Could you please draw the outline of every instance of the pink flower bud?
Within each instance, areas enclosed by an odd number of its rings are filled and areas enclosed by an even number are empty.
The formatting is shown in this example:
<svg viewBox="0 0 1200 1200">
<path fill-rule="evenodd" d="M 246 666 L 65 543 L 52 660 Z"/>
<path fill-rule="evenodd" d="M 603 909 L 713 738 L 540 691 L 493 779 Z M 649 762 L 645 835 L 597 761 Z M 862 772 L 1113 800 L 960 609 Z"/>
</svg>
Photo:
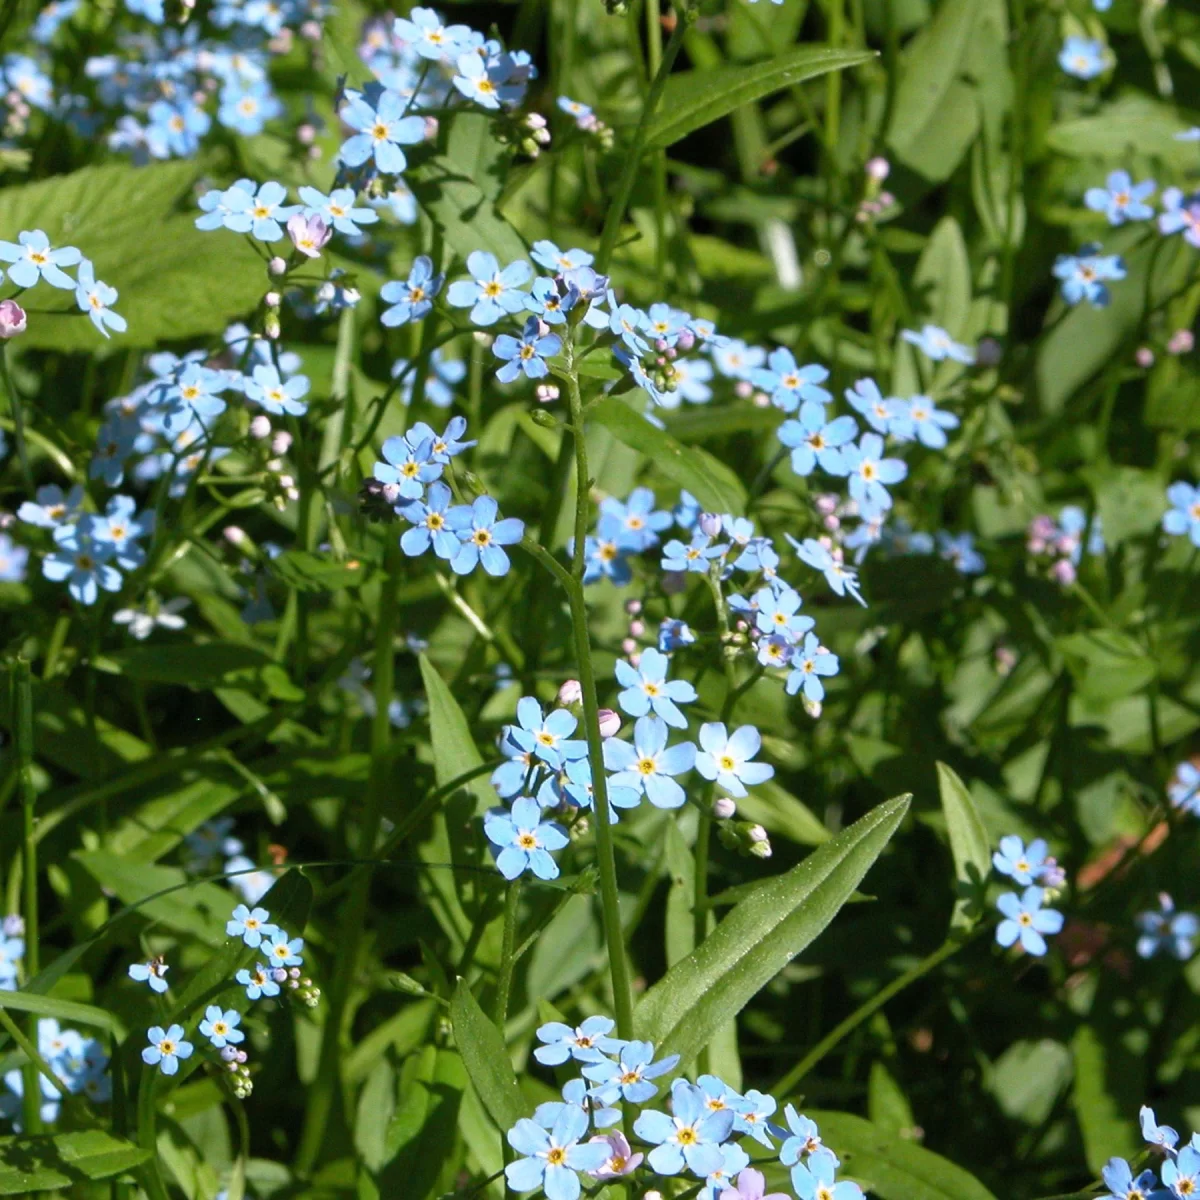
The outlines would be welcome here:
<svg viewBox="0 0 1200 1200">
<path fill-rule="evenodd" d="M 737 811 L 735 802 L 731 797 L 724 796 L 718 798 L 713 802 L 712 809 L 712 814 L 715 819 L 722 820 L 728 820 L 735 816 Z"/>
<path fill-rule="evenodd" d="M 1147 346 L 1140 346 L 1135 353 L 1135 361 L 1138 366 L 1144 369 L 1150 368 L 1156 359 L 1153 350 Z"/>
<path fill-rule="evenodd" d="M 293 244 L 300 253 L 311 258 L 319 257 L 321 249 L 331 238 L 332 231 L 318 214 L 308 217 L 296 212 L 287 222 L 287 232 Z"/>
<path fill-rule="evenodd" d="M 602 737 L 607 738 L 615 736 L 621 730 L 621 719 L 618 713 L 609 709 L 600 709 L 598 714 L 599 722 L 599 729 Z"/>
<path fill-rule="evenodd" d="M 556 385 L 551 384 L 541 384 L 537 386 L 535 394 L 539 403 L 551 403 L 559 399 L 560 391 Z"/>
<path fill-rule="evenodd" d="M 715 513 L 703 512 L 698 519 L 698 526 L 705 535 L 711 538 L 719 536 L 722 528 L 722 519 L 720 515 Z"/>
<path fill-rule="evenodd" d="M 634 638 L 641 638 L 645 633 L 645 625 L 643 621 L 639 620 L 635 620 L 630 622 L 629 631 L 630 636 Z"/>
<path fill-rule="evenodd" d="M 434 140 L 437 138 L 439 129 L 439 120 L 435 117 L 430 116 L 425 118 L 425 136 L 427 140 Z"/>
<path fill-rule="evenodd" d="M 1189 353 L 1194 347 L 1194 337 L 1191 331 L 1187 329 L 1182 329 L 1175 332 L 1167 343 L 1167 351 L 1172 354 L 1182 354 Z"/>
<path fill-rule="evenodd" d="M 751 826 L 747 831 L 747 837 L 752 842 L 764 842 L 768 840 L 768 835 L 765 829 L 760 825 L 755 824 Z"/>
<path fill-rule="evenodd" d="M 880 156 L 876 156 L 866 162 L 865 167 L 866 174 L 875 181 L 880 182 L 887 178 L 890 173 L 890 165 L 887 159 Z"/>
<path fill-rule="evenodd" d="M 560 687 L 557 694 L 557 701 L 560 706 L 567 706 L 582 703 L 583 695 L 580 681 L 576 679 L 567 679 Z"/>
<path fill-rule="evenodd" d="M 638 649 L 638 643 L 633 637 L 627 637 L 621 643 L 622 653 L 630 657 L 634 656 Z"/>
<path fill-rule="evenodd" d="M 297 141 L 304 146 L 311 146 L 315 140 L 316 134 L 316 128 L 311 123 L 305 123 L 298 126 L 296 133 Z"/>
<path fill-rule="evenodd" d="M 677 348 L 682 352 L 687 353 L 694 347 L 696 340 L 695 334 L 689 329 L 684 329 L 679 335 L 677 341 Z"/>
<path fill-rule="evenodd" d="M 286 260 L 279 256 L 274 256 L 269 260 L 267 268 L 269 275 L 275 277 L 279 277 L 285 275 L 287 271 L 287 264 Z"/>
<path fill-rule="evenodd" d="M 1068 586 L 1076 580 L 1076 568 L 1068 559 L 1059 559 L 1051 569 L 1051 577 L 1063 586 Z"/>
<path fill-rule="evenodd" d="M 266 415 L 260 414 L 252 419 L 249 425 L 249 431 L 251 435 L 257 439 L 263 439 L 270 435 L 272 427 L 269 419 Z"/>
<path fill-rule="evenodd" d="M 641 601 L 636 599 L 630 599 L 625 602 L 624 607 L 626 613 L 632 616 L 641 613 L 643 605 Z"/>
<path fill-rule="evenodd" d="M 401 500 L 400 485 L 393 483 L 385 483 L 381 489 L 381 493 L 386 503 L 394 505 Z"/>
<path fill-rule="evenodd" d="M 228 542 L 232 545 L 239 548 L 245 544 L 247 537 L 244 530 L 237 526 L 229 525 L 223 531 L 223 535 Z"/>
<path fill-rule="evenodd" d="M 742 380 L 735 383 L 735 393 L 738 398 L 745 399 L 749 398 L 753 393 L 753 385 L 748 381 Z"/>
<path fill-rule="evenodd" d="M 27 322 L 26 313 L 16 301 L 11 299 L 0 301 L 0 338 L 7 339 L 20 335 L 26 330 Z"/>
<path fill-rule="evenodd" d="M 275 433 L 271 443 L 271 450 L 273 454 L 280 455 L 286 454 L 292 443 L 292 435 L 286 431 L 280 430 Z"/>
<path fill-rule="evenodd" d="M 306 20 L 300 27 L 300 35 L 307 40 L 314 42 L 319 42 L 322 37 L 322 27 L 319 21 L 313 20 Z"/>
<path fill-rule="evenodd" d="M 279 292 L 273 291 L 269 291 L 264 296 L 263 300 L 264 306 L 268 309 L 278 309 L 281 304 L 281 296 Z"/>
</svg>

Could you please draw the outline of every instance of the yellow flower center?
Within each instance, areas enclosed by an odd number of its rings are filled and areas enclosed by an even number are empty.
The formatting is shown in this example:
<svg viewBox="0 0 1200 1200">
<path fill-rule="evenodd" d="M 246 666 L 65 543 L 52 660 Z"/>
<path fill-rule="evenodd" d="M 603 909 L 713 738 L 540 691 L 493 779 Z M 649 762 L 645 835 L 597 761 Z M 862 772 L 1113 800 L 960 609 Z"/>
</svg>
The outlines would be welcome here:
<svg viewBox="0 0 1200 1200">
<path fill-rule="evenodd" d="M 485 547 L 490 544 L 491 538 L 491 534 L 489 530 L 483 529 L 474 531 L 472 537 L 473 542 L 480 547 Z"/>
<path fill-rule="evenodd" d="M 159 1044 L 159 1051 L 165 1056 L 173 1055 L 176 1050 L 176 1046 L 174 1042 L 169 1039 L 163 1039 Z"/>
<path fill-rule="evenodd" d="M 45 264 L 48 260 L 48 256 L 45 252 L 38 250 L 31 250 L 28 255 L 32 261 L 39 266 Z"/>
<path fill-rule="evenodd" d="M 653 682 L 643 682 L 643 689 L 646 695 L 651 697 L 655 697 L 660 694 L 660 689 L 658 684 Z"/>
<path fill-rule="evenodd" d="M 678 1130 L 677 1137 L 677 1141 L 682 1145 L 691 1145 L 698 1143 L 698 1137 L 696 1131 L 690 1126 L 683 1126 Z"/>
<path fill-rule="evenodd" d="M 434 531 L 438 531 L 442 529 L 444 525 L 444 519 L 442 515 L 432 511 L 428 516 L 427 523 L 428 528 Z"/>
<path fill-rule="evenodd" d="M 502 293 L 504 287 L 499 282 L 491 281 L 483 285 L 483 292 L 486 297 L 493 298 Z"/>
<path fill-rule="evenodd" d="M 862 477 L 867 480 L 871 480 L 875 478 L 876 472 L 876 468 L 874 463 L 869 461 L 862 464 L 861 471 Z"/>
<path fill-rule="evenodd" d="M 213 1023 L 213 1033 L 219 1036 L 223 1036 L 228 1033 L 229 1029 L 228 1025 L 223 1021 L 219 1021 Z"/>
<path fill-rule="evenodd" d="M 726 754 L 721 756 L 718 760 L 719 767 L 725 771 L 733 771 L 736 765 L 735 761 L 730 755 Z"/>
<path fill-rule="evenodd" d="M 1033 922 L 1032 916 L 1027 912 L 1022 912 L 1017 919 L 1019 924 L 1024 927 L 1031 927 Z"/>
<path fill-rule="evenodd" d="M 401 468 L 401 473 L 407 478 L 413 478 L 418 474 L 419 466 L 415 461 L 408 461 L 403 464 Z"/>
<path fill-rule="evenodd" d="M 389 130 L 388 125 L 383 122 L 376 122 L 372 129 L 372 135 L 375 140 L 382 141 L 388 140 Z"/>
<path fill-rule="evenodd" d="M 657 770 L 656 760 L 651 757 L 643 757 L 638 761 L 637 768 L 640 774 L 647 776 L 655 774 Z"/>
<path fill-rule="evenodd" d="M 559 1147 L 552 1147 L 547 1153 L 546 1160 L 549 1165 L 560 1165 L 565 1162 L 566 1154 L 564 1149 Z"/>
<path fill-rule="evenodd" d="M 425 290 L 419 286 L 414 286 L 410 288 L 410 303 L 417 303 L 421 301 L 425 298 Z"/>
<path fill-rule="evenodd" d="M 518 835 L 517 843 L 522 849 L 529 850 L 537 848 L 537 841 L 535 835 L 529 832 L 523 832 Z"/>
</svg>

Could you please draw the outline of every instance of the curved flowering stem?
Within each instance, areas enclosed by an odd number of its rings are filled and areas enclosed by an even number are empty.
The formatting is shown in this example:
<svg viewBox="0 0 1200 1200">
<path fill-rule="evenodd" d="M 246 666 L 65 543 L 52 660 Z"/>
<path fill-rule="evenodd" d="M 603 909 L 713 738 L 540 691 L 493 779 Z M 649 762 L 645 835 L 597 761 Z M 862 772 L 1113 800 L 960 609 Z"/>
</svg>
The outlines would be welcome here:
<svg viewBox="0 0 1200 1200">
<path fill-rule="evenodd" d="M 599 719 L 599 709 L 583 586 L 586 558 L 584 550 L 589 520 L 590 471 L 583 429 L 583 404 L 572 342 L 567 341 L 565 349 L 571 424 L 570 433 L 574 440 L 576 472 L 575 550 L 569 577 L 555 562 L 556 576 L 561 572 L 569 601 L 584 712 L 584 723 L 594 790 L 595 826 L 604 933 L 608 951 L 618 1036 L 625 1039 L 633 1038 L 633 1001 L 619 910 L 614 849 Z"/>
<path fill-rule="evenodd" d="M 520 903 L 521 881 L 519 876 L 508 884 L 506 891 L 501 961 L 498 978 L 494 1012 L 494 1022 L 503 1036 L 507 1016 L 513 969 L 515 961 L 516 934 Z"/>
<path fill-rule="evenodd" d="M 650 125 L 669 75 L 694 15 L 689 5 L 677 10 L 675 27 L 664 51 L 656 73 L 651 83 L 631 145 L 628 150 L 616 191 L 607 212 L 595 261 L 596 270 L 602 273 L 606 271 L 617 244 L 622 220 L 634 187 Z"/>
</svg>

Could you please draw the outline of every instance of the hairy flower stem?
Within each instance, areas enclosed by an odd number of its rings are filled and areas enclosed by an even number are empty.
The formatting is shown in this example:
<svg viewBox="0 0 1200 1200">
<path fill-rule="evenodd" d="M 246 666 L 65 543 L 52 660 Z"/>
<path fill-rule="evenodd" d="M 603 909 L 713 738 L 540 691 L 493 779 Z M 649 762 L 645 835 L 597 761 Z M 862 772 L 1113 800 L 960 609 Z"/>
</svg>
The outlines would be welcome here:
<svg viewBox="0 0 1200 1200">
<path fill-rule="evenodd" d="M 35 834 L 35 816 L 36 794 L 32 771 L 34 756 L 33 711 L 31 674 L 28 660 L 19 658 L 14 662 L 10 679 L 12 691 L 10 709 L 14 715 L 14 728 L 23 817 L 23 856 L 25 967 L 29 979 L 39 974 L 39 924 L 37 878 L 37 840 Z M 41 1133 L 40 1101 L 41 1093 L 36 1063 L 31 1059 L 25 1069 L 23 1083 L 23 1108 L 24 1128 L 26 1135 Z M 28 1023 L 29 1036 L 34 1046 L 38 1045 L 38 1018 L 31 1014 Z"/>
<path fill-rule="evenodd" d="M 296 1159 L 297 1174 L 307 1175 L 316 1163 L 325 1136 L 336 1092 L 340 1086 L 341 1038 L 351 992 L 357 973 L 362 934 L 368 908 L 371 868 L 367 864 L 356 871 L 344 911 L 338 968 L 332 973 L 328 1011 L 324 1022 L 317 1074 L 310 1089 L 304 1124 Z M 391 729 L 389 711 L 394 689 L 394 664 L 393 645 L 398 613 L 396 590 L 399 559 L 399 542 L 389 535 L 386 551 L 375 637 L 375 652 L 372 665 L 375 705 L 370 738 L 370 771 L 365 805 L 358 837 L 358 858 L 371 860 L 381 824 L 383 796 L 388 782 Z"/>
<path fill-rule="evenodd" d="M 633 1002 L 619 908 L 615 859 L 599 720 L 599 709 L 583 585 L 586 539 L 589 514 L 590 474 L 583 427 L 583 405 L 572 343 L 566 342 L 568 389 L 576 467 L 575 552 L 572 561 L 568 594 L 579 675 L 583 696 L 584 722 L 593 784 L 596 842 L 605 939 L 608 952 L 618 1037 L 633 1039 Z"/>
<path fill-rule="evenodd" d="M 10 375 L 7 353 L 7 344 L 0 347 L 0 372 L 9 399 L 15 443 L 26 487 L 30 494 L 34 492 L 34 483 L 27 450 L 23 410 L 21 400 Z"/>
</svg>

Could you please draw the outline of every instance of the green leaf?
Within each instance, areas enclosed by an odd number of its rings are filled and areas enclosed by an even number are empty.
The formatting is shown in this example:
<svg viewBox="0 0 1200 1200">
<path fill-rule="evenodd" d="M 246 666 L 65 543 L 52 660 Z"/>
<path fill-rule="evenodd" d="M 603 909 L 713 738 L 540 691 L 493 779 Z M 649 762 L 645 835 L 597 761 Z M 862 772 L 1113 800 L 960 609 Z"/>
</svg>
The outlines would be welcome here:
<svg viewBox="0 0 1200 1200">
<path fill-rule="evenodd" d="M 951 922 L 951 929 L 967 930 L 974 926 L 983 910 L 983 894 L 991 869 L 990 839 L 978 810 L 968 790 L 958 775 L 947 765 L 939 761 L 937 767 L 940 797 L 954 862 L 957 898 Z"/>
<path fill-rule="evenodd" d="M 457 982 L 450 1009 L 456 1044 L 471 1082 L 480 1100 L 501 1132 L 511 1129 L 527 1112 L 503 1037 L 483 1012 L 466 982 L 460 978 Z"/>
<path fill-rule="evenodd" d="M 740 481 L 732 470 L 702 449 L 683 446 L 668 434 L 658 429 L 618 397 L 608 396 L 588 408 L 588 417 L 607 428 L 622 443 L 645 454 L 661 473 L 693 494 L 706 510 L 739 515 L 744 511 L 746 494 Z"/>
<path fill-rule="evenodd" d="M 357 586 L 363 582 L 365 574 L 361 561 L 354 559 L 342 562 L 318 554 L 295 550 L 289 550 L 268 561 L 268 570 L 283 582 L 299 591 L 306 592 L 332 591 Z"/>
<path fill-rule="evenodd" d="M 425 655 L 420 655 L 419 662 L 428 707 L 435 776 L 438 786 L 442 787 L 483 765 L 483 760 L 472 736 L 466 717 L 441 675 Z M 481 815 L 495 802 L 494 791 L 482 776 L 462 786 L 476 798 L 477 815 Z"/>
<path fill-rule="evenodd" d="M 1107 464 L 1093 464 L 1080 471 L 1096 496 L 1097 507 L 1107 545 L 1114 546 L 1130 538 L 1146 534 L 1156 530 L 1167 507 L 1164 479 L 1157 472 Z"/>
<path fill-rule="evenodd" d="M 663 1053 L 678 1052 L 686 1062 L 704 1047 L 720 1025 L 737 1014 L 754 995 L 802 951 L 828 926 L 887 844 L 909 808 L 909 796 L 885 802 L 812 853 L 805 861 L 781 876 L 766 880 L 729 912 L 710 937 L 666 973 L 643 997 L 635 1012 L 636 1037 L 663 1044 Z"/>
<path fill-rule="evenodd" d="M 908 1140 L 893 1136 L 868 1121 L 845 1113 L 807 1110 L 806 1114 L 819 1125 L 824 1142 L 843 1160 L 842 1172 L 863 1182 L 870 1194 L 880 1200 L 995 1200 L 993 1194 L 971 1174 L 950 1161 Z"/>
<path fill-rule="evenodd" d="M 870 1121 L 881 1131 L 897 1136 L 911 1136 L 916 1124 L 910 1104 L 899 1084 L 880 1060 L 872 1063 L 868 1081 L 868 1111 Z"/>
<path fill-rule="evenodd" d="M 746 819 L 761 825 L 771 834 L 778 834 L 800 845 L 817 846 L 829 841 L 832 836 L 829 830 L 805 804 L 772 779 L 758 785 L 745 797 L 738 800 L 738 813 Z"/>
<path fill-rule="evenodd" d="M 802 46 L 769 60 L 749 65 L 727 65 L 711 69 L 677 72 L 668 77 L 646 140 L 647 150 L 668 147 L 694 131 L 772 93 L 833 71 L 846 69 L 875 58 L 875 52 L 835 49 L 825 46 Z"/>
<path fill-rule="evenodd" d="M 237 642 L 215 641 L 195 644 L 181 643 L 159 646 L 137 646 L 107 654 L 106 661 L 120 673 L 130 678 L 148 682 L 188 686 L 204 690 L 232 682 L 244 672 L 252 672 L 274 663 L 270 656 L 255 647 Z"/>
<path fill-rule="evenodd" d="M 32 1013 L 42 1017 L 50 1017 L 64 1021 L 104 1029 L 121 1037 L 124 1033 L 124 1027 L 115 1015 L 97 1007 L 52 996 L 19 991 L 0 991 L 0 1009 Z"/>
<path fill-rule="evenodd" d="M 748 432 L 764 436 L 775 431 L 781 423 L 782 416 L 778 409 L 771 407 L 764 408 L 751 404 L 734 404 L 726 406 L 706 406 L 674 410 L 664 416 L 668 433 L 682 442 L 692 443 L 740 432 Z"/>
<path fill-rule="evenodd" d="M 149 1159 L 152 1153 L 129 1141 L 97 1129 L 41 1137 L 18 1136 L 0 1138 L 0 1195 L 20 1196 L 43 1191 L 71 1188 L 75 1185 L 109 1178 L 134 1169 Z"/>
<path fill-rule="evenodd" d="M 95 266 L 96 277 L 119 289 L 119 298 L 113 308 L 128 321 L 127 333 L 112 335 L 112 345 L 148 347 L 165 340 L 184 340 L 220 330 L 255 307 L 268 284 L 263 263 L 239 237 L 224 230 L 205 232 L 195 229 L 196 206 L 192 189 L 199 167 L 190 161 L 137 167 L 124 163 L 102 165 L 5 190 L 0 195 L 0 229 L 44 229 L 53 245 L 74 244 Z M 74 293 L 40 286 L 30 296 L 32 310 L 22 346 L 95 352 L 109 345 L 75 304 Z"/>
<path fill-rule="evenodd" d="M 220 946 L 225 942 L 224 927 L 232 907 L 229 893 L 215 884 L 193 881 L 179 868 L 133 862 L 104 850 L 75 851 L 73 856 L 100 885 L 116 894 L 123 903 L 136 906 L 147 919 L 161 922 L 177 932 L 194 935 L 210 946 Z"/>
<path fill-rule="evenodd" d="M 1136 1137 L 1132 1109 L 1124 1113 L 1115 1093 L 1118 1088 L 1123 1096 L 1127 1094 L 1125 1087 L 1144 1073 L 1140 1059 L 1120 1047 L 1121 1030 L 1114 1023 L 1108 1031 L 1109 1037 L 1103 1039 L 1091 1025 L 1081 1025 L 1071 1042 L 1075 1069 L 1073 1095 L 1074 1106 L 1081 1130 L 1089 1170 L 1098 1175 L 1111 1156 L 1132 1159 L 1141 1147 Z"/>
<path fill-rule="evenodd" d="M 445 156 L 434 156 L 409 172 L 405 177 L 421 206 L 444 234 L 448 245 L 464 260 L 473 250 L 486 250 L 496 255 L 502 265 L 527 255 L 526 246 L 518 232 L 498 212 L 492 200 L 459 164 Z"/>
<path fill-rule="evenodd" d="M 971 303 L 971 268 L 963 232 L 954 216 L 945 216 L 935 227 L 918 262 L 912 281 L 929 321 L 945 329 L 957 338 L 963 334 Z"/>
<path fill-rule="evenodd" d="M 1136 640 L 1129 635 L 1113 629 L 1098 629 L 1076 633 L 1059 639 L 1056 643 L 1077 686 L 1079 694 L 1085 698 L 1107 703 L 1138 692 L 1157 675 L 1157 664 Z"/>
</svg>

